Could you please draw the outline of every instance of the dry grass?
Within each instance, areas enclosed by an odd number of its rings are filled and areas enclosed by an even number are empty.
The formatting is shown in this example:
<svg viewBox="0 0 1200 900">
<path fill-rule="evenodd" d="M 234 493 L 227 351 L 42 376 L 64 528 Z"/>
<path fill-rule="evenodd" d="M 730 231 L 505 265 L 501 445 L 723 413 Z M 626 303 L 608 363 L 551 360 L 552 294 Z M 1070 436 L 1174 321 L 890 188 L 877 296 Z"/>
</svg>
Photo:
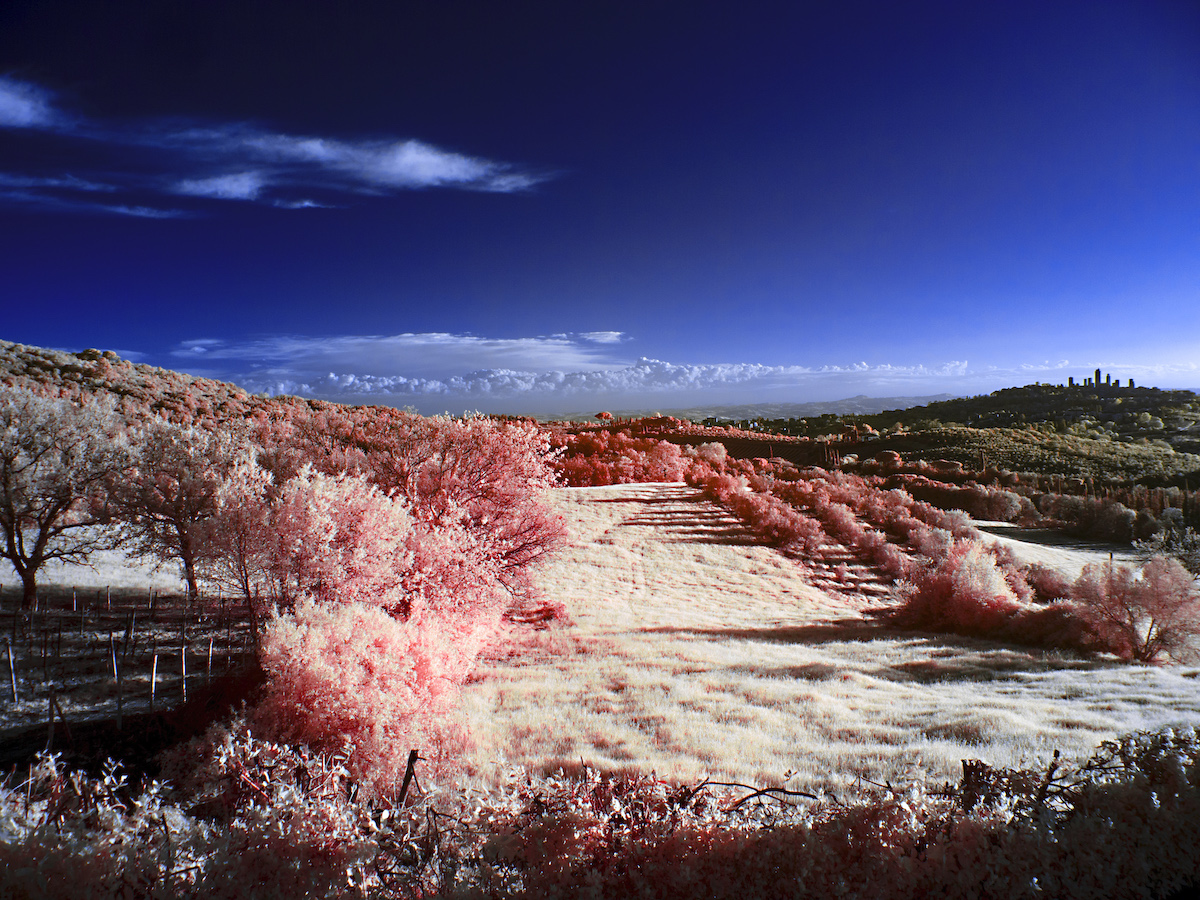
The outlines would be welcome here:
<svg viewBox="0 0 1200 900">
<path fill-rule="evenodd" d="M 791 771 L 790 786 L 843 790 L 860 776 L 881 782 L 924 774 L 937 780 L 957 778 L 963 758 L 980 758 L 995 766 L 1034 763 L 1057 749 L 1083 756 L 1102 740 L 1121 732 L 1176 721 L 1200 722 L 1200 672 L 1195 669 L 1137 667 L 957 637 L 897 632 L 878 627 L 861 592 L 816 589 L 828 583 L 825 565 L 805 566 L 749 541 L 737 522 L 681 484 L 562 489 L 555 499 L 570 525 L 575 542 L 544 569 L 541 582 L 549 598 L 564 602 L 574 624 L 541 634 L 510 656 L 483 664 L 464 694 L 464 709 L 476 745 L 471 764 L 485 781 L 511 763 L 549 770 L 586 763 L 607 770 L 640 769 L 687 781 L 705 777 L 777 784 Z M 870 573 L 851 566 L 849 584 L 871 581 Z"/>
</svg>

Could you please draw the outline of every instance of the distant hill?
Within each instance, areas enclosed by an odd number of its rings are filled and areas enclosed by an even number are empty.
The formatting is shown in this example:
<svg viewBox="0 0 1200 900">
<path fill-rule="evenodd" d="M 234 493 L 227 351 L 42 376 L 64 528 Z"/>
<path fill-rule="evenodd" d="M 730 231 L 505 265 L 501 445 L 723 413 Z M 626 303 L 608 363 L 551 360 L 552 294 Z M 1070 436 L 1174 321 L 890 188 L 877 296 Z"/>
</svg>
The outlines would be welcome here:
<svg viewBox="0 0 1200 900">
<path fill-rule="evenodd" d="M 904 410 L 905 424 L 915 428 L 951 424 L 982 428 L 1041 426 L 1058 433 L 1126 442 L 1163 440 L 1177 451 L 1200 453 L 1200 396 L 1189 390 L 1162 390 L 1152 387 L 1035 384 L 999 390 L 988 395 L 939 401 Z"/>
<path fill-rule="evenodd" d="M 179 409 L 193 412 L 199 407 L 212 410 L 241 410 L 263 400 L 253 397 L 236 385 L 124 360 L 111 351 L 88 349 L 73 353 L 0 340 L 0 381 L 27 381 L 67 390 L 89 393 L 109 393 L 125 400 L 144 404 L 156 412 Z"/>
<path fill-rule="evenodd" d="M 658 415 L 668 415 L 697 422 L 708 419 L 733 422 L 758 419 L 779 420 L 806 418 L 824 415 L 868 415 L 894 409 L 903 409 L 952 399 L 955 395 L 944 393 L 935 395 L 912 397 L 891 397 L 875 398 L 862 395 L 838 400 L 803 403 L 770 403 L 699 406 L 682 408 L 660 407 L 631 410 L 609 409 L 614 416 L 629 418 Z M 593 421 L 597 410 L 538 418 L 544 420 L 577 421 Z"/>
</svg>

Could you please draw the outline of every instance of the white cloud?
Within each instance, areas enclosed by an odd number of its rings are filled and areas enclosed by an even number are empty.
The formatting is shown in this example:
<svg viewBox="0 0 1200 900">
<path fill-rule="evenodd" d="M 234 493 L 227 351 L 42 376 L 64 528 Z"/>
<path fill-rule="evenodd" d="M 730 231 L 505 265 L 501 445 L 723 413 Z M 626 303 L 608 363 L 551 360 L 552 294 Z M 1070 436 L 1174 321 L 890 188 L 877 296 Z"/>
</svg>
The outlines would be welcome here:
<svg viewBox="0 0 1200 900">
<path fill-rule="evenodd" d="M 265 160 L 283 165 L 301 164 L 310 170 L 338 174 L 363 187 L 378 189 L 412 189 L 449 186 L 504 192 L 524 190 L 541 180 L 533 175 L 515 172 L 507 165 L 443 150 L 416 140 L 405 140 L 386 142 L 353 142 L 265 133 L 239 131 L 231 132 L 225 142 L 232 152 L 250 151 Z"/>
<path fill-rule="evenodd" d="M 317 377 L 332 372 L 354 372 L 358 378 L 394 377 L 401 373 L 427 379 L 451 378 L 478 371 L 545 372 L 559 370 L 593 370 L 624 364 L 589 341 L 582 341 L 571 335 L 506 339 L 437 332 L 388 335 L 356 335 L 319 338 L 293 335 L 274 335 L 241 342 L 187 341 L 176 350 L 174 355 L 191 357 L 202 347 L 206 359 L 223 361 L 230 366 L 250 366 L 261 372 Z"/>
<path fill-rule="evenodd" d="M 43 89 L 35 85 L 13 79 L 0 77 L 0 127 L 23 128 L 36 128 L 53 126 L 59 118 L 51 105 L 51 95 Z"/>
<path fill-rule="evenodd" d="M 312 377 L 288 376 L 280 371 L 252 373 L 237 380 L 249 390 L 339 399 L 349 402 L 411 403 L 428 412 L 448 406 L 518 412 L 560 410 L 589 403 L 635 407 L 641 404 L 691 405 L 699 402 L 780 399 L 782 391 L 791 399 L 840 399 L 861 391 L 864 386 L 951 390 L 962 363 L 937 367 L 852 364 L 817 368 L 752 364 L 686 365 L 641 357 L 632 365 L 587 371 L 484 369 L 447 377 L 430 377 L 417 374 L 373 375 L 331 372 Z"/>
<path fill-rule="evenodd" d="M 197 179 L 187 179 L 177 183 L 175 188 L 178 193 L 222 199 L 255 200 L 265 185 L 265 179 L 260 172 L 250 171 Z"/>
<path fill-rule="evenodd" d="M 317 338 L 284 334 L 233 343 L 209 338 L 185 342 L 174 353 L 205 374 L 231 380 L 250 390 L 315 397 L 359 403 L 412 404 L 424 412 L 471 409 L 518 413 L 555 413 L 594 405 L 625 409 L 691 406 L 718 403 L 830 401 L 862 395 L 878 397 L 913 396 L 942 393 L 977 394 L 1040 380 L 1065 383 L 1068 375 L 1090 376 L 1092 368 L 1073 367 L 1068 360 L 973 366 L 963 359 L 937 364 L 870 363 L 865 361 L 807 366 L 748 363 L 685 364 L 646 358 L 627 361 L 612 354 L 618 344 L 629 339 L 623 332 L 605 331 L 503 339 L 447 333 L 411 333 L 383 336 L 340 336 Z M 1153 376 L 1165 377 L 1165 366 L 1111 366 L 1113 377 L 1134 377 L 1144 384 Z M 1174 366 L 1173 373 L 1200 373 L 1200 365 Z"/>
<path fill-rule="evenodd" d="M 753 363 L 682 364 L 647 358 L 625 361 L 612 353 L 628 336 L 616 330 L 519 338 L 494 338 L 448 333 L 417 333 L 322 337 L 275 335 L 237 342 L 202 338 L 179 345 L 174 355 L 204 367 L 205 373 L 233 380 L 251 390 L 314 396 L 357 402 L 411 403 L 429 412 L 450 406 L 515 411 L 560 409 L 585 403 L 636 406 L 640 399 L 651 404 L 736 400 L 751 395 L 761 399 L 836 399 L 860 393 L 932 392 L 951 391 L 970 374 L 967 362 L 956 361 L 936 366 L 856 363 L 818 366 L 776 366 Z"/>
<path fill-rule="evenodd" d="M 277 200 L 273 201 L 273 205 L 281 208 L 292 209 L 319 208 L 331 208 L 332 204 L 324 204 L 308 199 L 300 199 L 298 200 Z"/>
<path fill-rule="evenodd" d="M 86 144 L 75 144 L 75 152 L 98 146 L 138 148 L 124 169 L 103 162 L 104 184 L 87 175 L 87 161 L 66 175 L 16 174 L 0 175 L 0 199 L 58 209 L 91 208 L 95 211 L 164 217 L 180 213 L 154 210 L 142 204 L 108 205 L 78 197 L 69 203 L 55 202 L 56 190 L 156 191 L 211 200 L 261 202 L 283 209 L 312 209 L 338 205 L 329 198 L 348 195 L 382 195 L 417 189 L 446 188 L 507 193 L 527 190 L 550 177 L 505 163 L 445 150 L 414 139 L 352 140 L 282 134 L 229 122 L 200 127 L 168 121 L 116 126 L 82 118 L 68 118 L 52 105 L 52 94 L 36 85 L 0 77 L 0 127 L 39 129 L 68 137 L 87 137 Z"/>
</svg>

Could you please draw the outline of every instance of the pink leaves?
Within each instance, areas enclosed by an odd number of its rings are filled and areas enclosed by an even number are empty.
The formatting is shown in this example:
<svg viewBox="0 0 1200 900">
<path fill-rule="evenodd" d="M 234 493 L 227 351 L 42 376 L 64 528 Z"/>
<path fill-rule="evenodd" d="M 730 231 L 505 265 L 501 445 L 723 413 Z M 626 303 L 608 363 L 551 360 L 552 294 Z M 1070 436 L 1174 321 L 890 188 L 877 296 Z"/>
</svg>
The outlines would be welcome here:
<svg viewBox="0 0 1200 900">
<path fill-rule="evenodd" d="M 959 633 L 982 636 L 998 631 L 1022 607 L 996 560 L 983 546 L 973 541 L 961 540 L 955 542 L 944 559 L 934 567 L 918 574 L 914 579 L 913 589 L 897 616 L 907 625 L 942 628 Z"/>
<path fill-rule="evenodd" d="M 322 602 L 395 603 L 393 596 L 402 583 L 404 572 L 410 568 L 411 553 L 406 546 L 412 523 L 403 503 L 388 497 L 361 477 L 350 475 L 325 476 L 308 466 L 286 483 L 272 511 L 272 529 L 277 543 L 273 563 L 276 580 L 296 595 L 307 594 Z"/>
<path fill-rule="evenodd" d="M 454 643 L 459 634 L 444 623 L 399 622 L 378 607 L 361 603 L 322 604 L 306 598 L 298 603 L 294 612 L 271 619 L 262 639 L 261 660 L 268 677 L 265 695 L 254 716 L 265 733 L 321 751 L 339 751 L 348 742 L 354 747 L 348 762 L 354 777 L 383 792 L 393 786 L 403 772 L 410 746 L 433 748 L 453 734 L 444 717 L 454 704 L 472 652 Z"/>
<path fill-rule="evenodd" d="M 276 489 L 264 471 L 251 463 L 228 484 L 220 518 L 231 535 L 243 538 L 246 584 L 283 602 L 283 611 L 270 620 L 262 643 L 262 660 L 268 674 L 266 697 L 255 715 L 267 733 L 322 749 L 346 749 L 354 773 L 382 791 L 391 787 L 414 745 L 431 755 L 450 753 L 461 741 L 447 717 L 482 648 L 502 637 L 504 610 L 533 596 L 530 568 L 562 540 L 562 520 L 549 512 L 540 493 L 554 481 L 547 467 L 548 438 L 527 423 L 498 423 L 481 417 L 424 419 L 390 410 L 374 410 L 368 418 L 298 419 L 297 443 L 272 450 L 275 469 L 286 473 L 296 463 L 295 446 L 323 464 L 354 459 L 356 472 L 323 473 L 318 465 L 304 463 Z"/>
<path fill-rule="evenodd" d="M 1200 634 L 1200 595 L 1192 575 L 1176 560 L 1165 557 L 1155 557 L 1146 564 L 1139 579 L 1128 567 L 1107 565 L 1086 567 L 1070 592 L 1080 615 L 1105 647 L 1125 659 L 1149 662 L 1165 652 L 1177 657 L 1194 657 L 1197 651 L 1189 643 Z"/>
</svg>

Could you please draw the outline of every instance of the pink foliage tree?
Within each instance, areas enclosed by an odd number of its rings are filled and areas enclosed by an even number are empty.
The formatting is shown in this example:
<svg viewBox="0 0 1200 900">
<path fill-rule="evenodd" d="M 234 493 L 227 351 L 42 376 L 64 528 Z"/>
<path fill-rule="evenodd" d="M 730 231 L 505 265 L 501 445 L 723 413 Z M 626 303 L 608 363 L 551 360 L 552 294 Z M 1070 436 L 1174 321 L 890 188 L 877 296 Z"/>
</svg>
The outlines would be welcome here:
<svg viewBox="0 0 1200 900">
<path fill-rule="evenodd" d="M 273 546 L 264 547 L 283 600 L 306 594 L 321 602 L 361 602 L 381 604 L 394 603 L 405 571 L 411 567 L 411 553 L 406 546 L 412 523 L 402 501 L 390 497 L 358 475 L 324 475 L 307 465 L 284 485 L 269 512 Z"/>
<path fill-rule="evenodd" d="M 204 579 L 219 588 L 243 596 L 255 611 L 258 601 L 270 593 L 272 573 L 272 546 L 275 540 L 270 521 L 270 491 L 272 487 L 272 476 L 258 464 L 256 451 L 245 448 L 236 458 L 216 487 L 214 513 L 205 532 L 210 550 L 203 559 L 201 571 Z"/>
<path fill-rule="evenodd" d="M 134 554 L 153 557 L 159 563 L 178 561 L 191 598 L 198 596 L 199 567 L 212 550 L 209 533 L 217 508 L 217 494 L 222 480 L 238 460 L 239 444 L 229 432 L 174 425 L 155 416 L 133 432 L 132 440 L 136 453 L 136 466 L 116 486 L 114 497 Z"/>
<path fill-rule="evenodd" d="M 1176 559 L 1156 557 L 1146 564 L 1139 579 L 1130 568 L 1111 564 L 1087 566 L 1071 590 L 1071 599 L 1075 601 L 1079 614 L 1096 634 L 1104 645 L 1125 659 L 1149 662 L 1166 653 L 1178 658 L 1194 657 L 1197 652 L 1192 642 L 1200 633 L 1200 596 L 1193 576 Z"/>
<path fill-rule="evenodd" d="M 425 418 L 398 412 L 390 417 L 378 416 L 359 422 L 356 439 L 365 456 L 364 473 L 387 493 L 405 497 L 413 518 L 434 528 L 459 527 L 472 535 L 474 545 L 496 564 L 496 575 L 517 608 L 527 603 L 536 595 L 531 575 L 538 562 L 561 545 L 566 533 L 561 519 L 545 503 L 544 492 L 556 483 L 548 463 L 552 455 L 548 435 L 529 422 L 498 422 L 480 415 L 457 420 L 447 417 Z"/>
</svg>

